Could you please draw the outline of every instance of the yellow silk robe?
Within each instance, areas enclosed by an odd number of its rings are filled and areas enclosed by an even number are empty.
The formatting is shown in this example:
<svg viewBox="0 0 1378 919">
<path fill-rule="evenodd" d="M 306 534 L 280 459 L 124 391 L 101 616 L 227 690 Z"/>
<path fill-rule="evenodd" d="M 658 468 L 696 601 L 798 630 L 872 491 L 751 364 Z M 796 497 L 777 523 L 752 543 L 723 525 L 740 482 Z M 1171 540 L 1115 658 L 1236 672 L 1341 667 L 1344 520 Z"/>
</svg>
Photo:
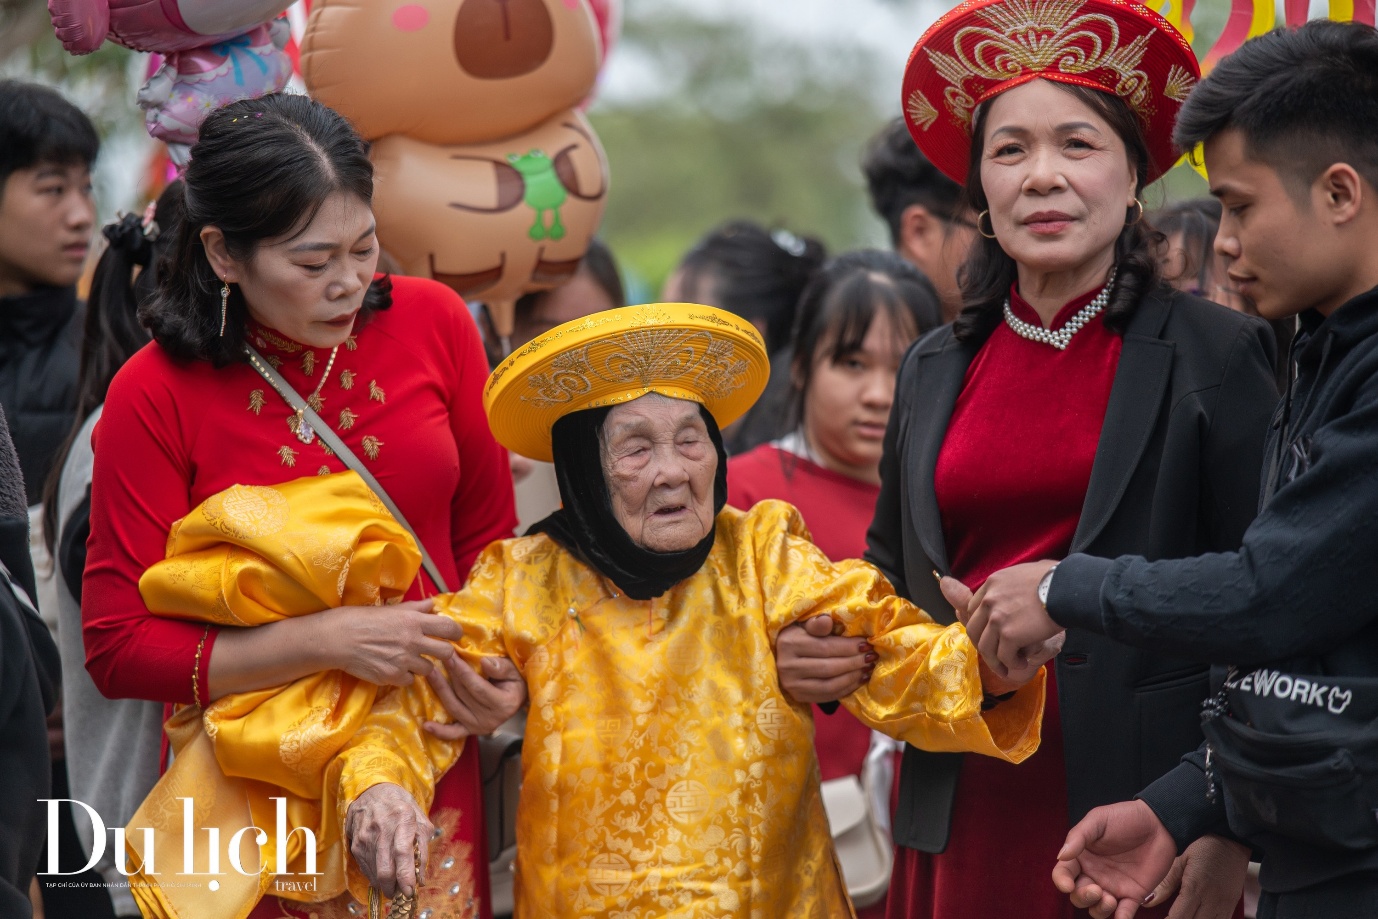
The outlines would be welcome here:
<svg viewBox="0 0 1378 919">
<path fill-rule="evenodd" d="M 435 696 L 375 685 L 333 669 L 301 678 L 283 686 L 226 695 L 204 708 L 183 706 L 165 726 L 176 758 L 132 819 L 126 836 L 133 893 L 144 916 L 162 919 L 242 919 L 266 893 L 304 902 L 323 902 L 345 891 L 347 858 L 335 794 L 339 752 L 372 731 L 417 773 L 431 777 L 415 796 L 428 809 L 439 777 L 457 759 L 463 744 L 448 743 L 414 729 L 421 721 L 446 717 Z M 302 478 L 271 487 L 237 486 L 212 496 L 175 524 L 168 538 L 167 558 L 151 567 L 140 580 L 141 596 L 155 615 L 240 627 L 255 626 L 339 606 L 376 605 L 401 599 L 420 566 L 420 554 L 410 536 L 354 472 Z M 277 798 L 282 798 L 287 842 L 279 875 Z M 310 861 L 300 826 L 314 834 L 315 875 L 305 873 Z M 189 865 L 183 851 L 189 823 L 193 857 Z M 211 848 L 207 828 L 218 831 L 217 844 Z M 245 827 L 263 829 L 262 844 Z M 144 871 L 151 858 L 157 874 Z"/>
<path fill-rule="evenodd" d="M 943 628 L 893 591 L 876 569 L 862 561 L 831 562 L 810 542 L 798 512 L 784 502 L 766 501 L 746 513 L 727 507 L 717 518 L 716 542 L 703 568 L 656 600 L 633 601 L 545 535 L 496 542 L 481 555 L 466 587 L 440 608 L 466 629 L 461 651 L 472 662 L 485 655 L 508 655 L 525 676 L 530 695 L 518 821 L 517 916 L 524 917 L 827 919 L 852 915 L 821 803 L 810 707 L 790 702 L 780 688 L 772 649 L 781 627 L 824 612 L 840 621 L 847 635 L 868 636 L 880 657 L 870 683 L 842 703 L 864 723 L 924 749 L 983 753 L 1018 763 L 1037 750 L 1043 702 L 1043 675 L 1006 703 L 983 714 L 977 654 L 960 624 Z M 420 796 L 431 776 L 416 772 L 382 733 L 362 732 L 340 758 L 340 808 L 377 781 L 397 782 Z M 409 692 L 430 692 L 420 680 Z"/>
</svg>

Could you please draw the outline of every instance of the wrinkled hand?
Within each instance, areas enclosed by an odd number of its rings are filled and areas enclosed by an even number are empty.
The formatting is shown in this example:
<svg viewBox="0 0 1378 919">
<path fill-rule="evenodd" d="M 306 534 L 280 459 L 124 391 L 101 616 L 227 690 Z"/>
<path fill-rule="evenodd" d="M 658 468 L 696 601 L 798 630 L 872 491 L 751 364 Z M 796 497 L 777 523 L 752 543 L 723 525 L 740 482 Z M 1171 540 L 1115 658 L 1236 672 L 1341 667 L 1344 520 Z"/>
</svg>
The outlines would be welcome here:
<svg viewBox="0 0 1378 919">
<path fill-rule="evenodd" d="M 1034 678 L 1043 665 L 1060 653 L 1065 640 L 1065 630 L 1058 633 L 1033 648 L 1025 649 L 1020 665 L 1015 668 L 1008 668 L 1003 676 L 991 668 L 983 657 L 980 662 L 980 671 L 983 689 L 988 694 L 1001 695 L 1018 690 Z M 965 626 L 973 614 L 973 593 L 966 585 L 951 576 L 939 578 L 941 592 L 955 610 L 959 621 Z"/>
<path fill-rule="evenodd" d="M 329 654 L 335 669 L 341 669 L 358 678 L 380 685 L 409 686 L 415 675 L 427 675 L 435 668 L 429 658 L 444 662 L 456 656 L 452 642 L 463 638 L 462 628 L 450 618 L 431 613 L 433 603 L 430 599 L 379 607 L 342 607 L 317 614 L 320 640 L 331 650 Z"/>
<path fill-rule="evenodd" d="M 972 599 L 970 606 L 971 615 L 966 623 L 969 636 L 991 669 L 1003 677 L 1009 677 L 1009 671 L 1025 669 L 1028 654 L 1063 630 L 1049 616 L 1037 596 L 1037 587 L 1043 576 L 1055 563 L 1051 561 L 1041 561 L 1013 566 L 991 575 Z"/>
<path fill-rule="evenodd" d="M 1070 830 L 1052 873 L 1053 882 L 1060 892 L 1067 893 L 1073 906 L 1088 909 L 1092 919 L 1132 919 L 1147 896 L 1165 879 L 1175 860 L 1176 850 L 1174 840 L 1146 803 L 1137 800 L 1095 808 Z"/>
<path fill-rule="evenodd" d="M 527 701 L 527 687 L 519 671 L 508 658 L 484 657 L 481 661 L 483 676 L 478 675 L 462 658 L 455 656 L 445 661 L 445 675 L 436 667 L 426 678 L 453 722 L 448 725 L 426 720 L 424 727 L 427 732 L 446 740 L 456 740 L 467 737 L 490 734 L 515 714 Z"/>
<path fill-rule="evenodd" d="M 361 871 L 385 898 L 391 898 L 400 890 L 410 896 L 425 882 L 424 871 L 428 863 L 428 847 L 434 827 L 420 807 L 407 791 L 395 784 L 384 783 L 370 787 L 351 804 L 346 815 L 345 833 L 351 853 Z M 416 877 L 414 843 L 418 846 L 423 877 Z"/>
<path fill-rule="evenodd" d="M 854 692 L 869 680 L 878 656 L 869 643 L 862 639 L 832 635 L 834 624 L 830 616 L 820 615 L 782 629 L 777 638 L 776 649 L 777 670 L 781 689 L 798 703 L 824 703 L 838 700 Z"/>
<path fill-rule="evenodd" d="M 1230 919 L 1240 898 L 1249 863 L 1250 851 L 1247 847 L 1217 835 L 1209 835 L 1195 841 L 1174 862 L 1167 876 L 1144 900 L 1145 907 L 1164 903 L 1176 892 L 1177 896 L 1166 919 Z"/>
</svg>

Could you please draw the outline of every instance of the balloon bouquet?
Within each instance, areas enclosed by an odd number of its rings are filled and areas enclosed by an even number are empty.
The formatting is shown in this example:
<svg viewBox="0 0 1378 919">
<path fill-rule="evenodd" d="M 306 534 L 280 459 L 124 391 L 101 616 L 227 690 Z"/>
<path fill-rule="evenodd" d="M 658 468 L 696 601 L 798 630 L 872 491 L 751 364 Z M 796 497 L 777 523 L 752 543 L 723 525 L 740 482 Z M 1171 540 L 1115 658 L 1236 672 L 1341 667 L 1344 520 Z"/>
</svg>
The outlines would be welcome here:
<svg viewBox="0 0 1378 919">
<path fill-rule="evenodd" d="M 465 297 L 482 301 L 500 338 L 511 334 L 515 300 L 524 293 L 557 286 L 573 276 L 601 219 L 608 186 L 606 157 L 593 130 L 579 109 L 593 90 L 606 47 L 615 33 L 617 5 L 609 0 L 432 0 L 424 4 L 377 3 L 364 0 L 314 0 L 302 46 L 301 71 L 310 94 L 344 114 L 372 144 L 375 179 L 374 208 L 381 245 L 405 273 L 441 280 Z"/>
<path fill-rule="evenodd" d="M 200 123 L 209 112 L 232 101 L 283 90 L 291 76 L 292 64 L 282 49 L 287 39 L 286 24 L 276 18 L 291 4 L 289 0 L 47 0 L 55 33 L 67 51 L 78 55 L 93 52 L 107 39 L 130 49 L 161 54 L 164 62 L 138 92 L 149 134 L 168 143 L 173 160 L 184 163 L 189 146 L 195 142 Z"/>
</svg>

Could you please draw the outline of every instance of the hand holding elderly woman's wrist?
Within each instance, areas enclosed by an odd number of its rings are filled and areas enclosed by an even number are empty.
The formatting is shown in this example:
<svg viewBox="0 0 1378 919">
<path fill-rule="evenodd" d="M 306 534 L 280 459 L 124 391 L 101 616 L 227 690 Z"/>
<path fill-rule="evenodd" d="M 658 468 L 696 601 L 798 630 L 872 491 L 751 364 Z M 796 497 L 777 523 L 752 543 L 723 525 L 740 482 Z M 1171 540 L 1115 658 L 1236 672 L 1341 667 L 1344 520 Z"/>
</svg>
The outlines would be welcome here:
<svg viewBox="0 0 1378 919">
<path fill-rule="evenodd" d="M 1046 643 L 1063 632 L 1063 628 L 1053 621 L 1039 598 L 1039 585 L 1056 562 L 1045 560 L 1015 565 L 992 574 L 968 602 L 964 622 L 972 641 L 995 673 L 1006 676 L 1011 672 L 1023 670 L 1028 659 L 1044 652 Z"/>
<path fill-rule="evenodd" d="M 409 686 L 416 675 L 425 676 L 435 669 L 432 660 L 444 662 L 455 656 L 454 642 L 463 638 L 463 629 L 450 618 L 432 614 L 432 600 L 419 600 L 381 607 L 340 607 L 314 615 L 315 637 L 325 669 L 340 669 L 360 679 L 382 685 Z"/>
<path fill-rule="evenodd" d="M 433 602 L 426 600 L 381 607 L 340 607 L 250 628 L 222 628 L 207 666 L 206 697 L 214 701 L 228 694 L 284 685 L 299 678 L 329 670 L 340 670 L 378 685 L 409 686 L 415 675 L 425 675 L 433 669 L 432 659 L 444 661 L 457 653 L 451 642 L 462 638 L 462 628 L 452 620 L 429 613 Z"/>
<path fill-rule="evenodd" d="M 854 692 L 869 680 L 877 656 L 868 642 L 860 638 L 832 635 L 833 619 L 825 614 L 786 627 L 780 632 L 776 642 L 777 670 L 781 689 L 796 702 L 821 704 L 836 701 Z"/>
<path fill-rule="evenodd" d="M 467 737 L 491 734 L 517 713 L 529 698 L 521 671 L 506 657 L 483 657 L 480 663 L 482 673 L 477 672 L 462 658 L 456 655 L 431 671 L 427 678 L 433 691 L 451 719 L 451 723 L 426 721 L 423 726 L 428 733 L 445 740 L 459 740 Z"/>
</svg>

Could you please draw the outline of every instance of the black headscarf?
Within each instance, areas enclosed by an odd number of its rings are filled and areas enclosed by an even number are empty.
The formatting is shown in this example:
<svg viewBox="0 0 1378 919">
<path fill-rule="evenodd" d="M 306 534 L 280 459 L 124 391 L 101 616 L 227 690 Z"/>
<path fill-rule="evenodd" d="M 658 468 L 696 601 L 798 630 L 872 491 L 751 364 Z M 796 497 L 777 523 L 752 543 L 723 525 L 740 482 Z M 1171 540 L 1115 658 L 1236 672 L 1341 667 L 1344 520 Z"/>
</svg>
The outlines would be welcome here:
<svg viewBox="0 0 1378 919">
<path fill-rule="evenodd" d="M 714 545 L 715 527 L 696 545 L 680 552 L 655 552 L 637 545 L 615 519 L 602 461 L 600 433 L 611 406 L 574 412 L 559 419 L 552 428 L 552 448 L 557 479 L 563 507 L 530 527 L 526 534 L 545 533 L 612 582 L 632 599 L 645 600 L 660 596 L 676 584 L 700 570 Z M 727 458 L 719 428 L 710 413 L 701 405 L 697 406 L 718 455 L 714 492 L 714 518 L 727 503 Z"/>
</svg>

